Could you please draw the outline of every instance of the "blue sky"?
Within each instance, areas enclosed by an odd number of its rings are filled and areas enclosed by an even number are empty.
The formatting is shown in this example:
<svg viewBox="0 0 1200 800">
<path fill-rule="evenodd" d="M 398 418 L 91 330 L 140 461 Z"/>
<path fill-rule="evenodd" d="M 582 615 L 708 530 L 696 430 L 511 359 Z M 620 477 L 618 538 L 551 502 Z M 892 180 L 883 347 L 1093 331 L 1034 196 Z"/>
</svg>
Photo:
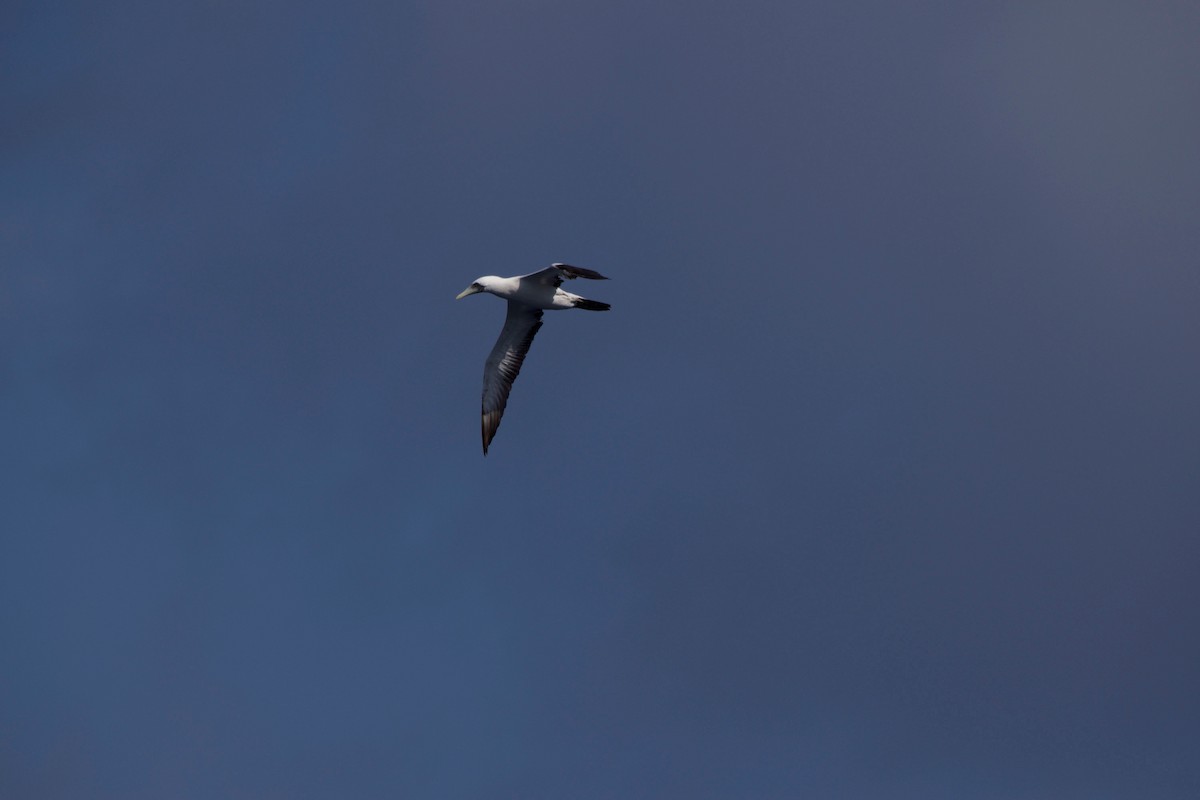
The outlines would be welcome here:
<svg viewBox="0 0 1200 800">
<path fill-rule="evenodd" d="M 17 798 L 634 797 L 1191 798 L 1200 793 L 1200 543 L 1199 227 L 1200 15 L 1193 3 L 750 3 L 520 2 L 7 4 L 0 13 L 0 719 L 0 796 Z M 495 297 L 452 298 L 478 275 L 527 273 L 560 260 L 612 276 L 579 291 L 614 305 L 611 314 L 547 314 L 487 459 L 479 451 L 479 376 L 504 314 Z"/>
</svg>

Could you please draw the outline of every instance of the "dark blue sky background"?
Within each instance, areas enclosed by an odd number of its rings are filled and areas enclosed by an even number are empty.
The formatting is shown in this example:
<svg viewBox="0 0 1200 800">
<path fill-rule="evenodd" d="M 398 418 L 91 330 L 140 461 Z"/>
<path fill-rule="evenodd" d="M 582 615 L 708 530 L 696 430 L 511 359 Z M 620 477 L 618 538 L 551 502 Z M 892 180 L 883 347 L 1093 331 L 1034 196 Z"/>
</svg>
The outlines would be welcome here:
<svg viewBox="0 0 1200 800">
<path fill-rule="evenodd" d="M 1200 795 L 1200 53 L 1195 2 L 386 2 L 16 3 L 0 6 L 0 793 L 4 798 L 1193 798 Z M 615 280 L 574 289 L 614 305 L 611 314 L 548 314 L 487 460 L 479 446 L 480 374 L 504 315 L 495 297 L 452 300 L 477 275 L 528 273 L 557 260 L 594 268 Z"/>
</svg>

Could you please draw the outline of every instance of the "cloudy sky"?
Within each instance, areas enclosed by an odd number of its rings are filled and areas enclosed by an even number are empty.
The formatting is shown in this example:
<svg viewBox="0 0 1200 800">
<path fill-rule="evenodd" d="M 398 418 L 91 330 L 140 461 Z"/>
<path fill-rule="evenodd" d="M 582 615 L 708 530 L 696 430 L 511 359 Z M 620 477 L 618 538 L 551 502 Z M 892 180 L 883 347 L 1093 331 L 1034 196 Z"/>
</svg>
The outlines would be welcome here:
<svg viewBox="0 0 1200 800">
<path fill-rule="evenodd" d="M 0 789 L 4 798 L 987 798 L 1194 798 L 1200 794 L 1200 53 L 1195 2 L 630 2 L 626 0 L 16 3 L 0 7 Z M 528 273 L 556 260 L 594 268 L 614 279 L 573 289 L 613 305 L 612 313 L 547 315 L 487 459 L 479 451 L 481 365 L 503 320 L 503 303 L 487 295 L 452 301 L 478 275 Z"/>
</svg>

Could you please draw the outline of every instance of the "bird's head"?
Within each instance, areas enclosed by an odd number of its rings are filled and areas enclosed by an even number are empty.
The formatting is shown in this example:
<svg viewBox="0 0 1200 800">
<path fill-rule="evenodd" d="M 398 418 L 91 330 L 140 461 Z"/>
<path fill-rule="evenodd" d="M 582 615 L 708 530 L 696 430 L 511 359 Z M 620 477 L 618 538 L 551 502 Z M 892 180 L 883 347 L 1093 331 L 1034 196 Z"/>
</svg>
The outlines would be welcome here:
<svg viewBox="0 0 1200 800">
<path fill-rule="evenodd" d="M 489 291 L 492 287 L 494 281 L 499 281 L 500 278 L 493 276 L 484 276 L 479 278 L 475 281 L 456 297 L 457 300 L 473 294 Z"/>
</svg>

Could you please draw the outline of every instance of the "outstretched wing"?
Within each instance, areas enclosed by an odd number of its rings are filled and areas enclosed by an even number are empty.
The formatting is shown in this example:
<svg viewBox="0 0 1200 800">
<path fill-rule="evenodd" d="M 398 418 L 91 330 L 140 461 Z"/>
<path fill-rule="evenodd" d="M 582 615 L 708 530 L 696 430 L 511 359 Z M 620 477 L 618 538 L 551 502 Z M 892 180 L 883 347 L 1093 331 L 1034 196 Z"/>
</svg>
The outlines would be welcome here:
<svg viewBox="0 0 1200 800">
<path fill-rule="evenodd" d="M 501 421 L 513 383 L 517 377 L 526 355 L 537 332 L 542 324 L 542 310 L 509 300 L 505 324 L 485 364 L 482 400 L 482 433 L 483 451 L 485 455 Z"/>
<path fill-rule="evenodd" d="M 560 263 L 556 263 L 547 268 L 528 275 L 520 276 L 521 281 L 526 281 L 559 287 L 564 279 L 585 278 L 595 280 L 607 280 L 608 278 L 595 271 Z"/>
</svg>

